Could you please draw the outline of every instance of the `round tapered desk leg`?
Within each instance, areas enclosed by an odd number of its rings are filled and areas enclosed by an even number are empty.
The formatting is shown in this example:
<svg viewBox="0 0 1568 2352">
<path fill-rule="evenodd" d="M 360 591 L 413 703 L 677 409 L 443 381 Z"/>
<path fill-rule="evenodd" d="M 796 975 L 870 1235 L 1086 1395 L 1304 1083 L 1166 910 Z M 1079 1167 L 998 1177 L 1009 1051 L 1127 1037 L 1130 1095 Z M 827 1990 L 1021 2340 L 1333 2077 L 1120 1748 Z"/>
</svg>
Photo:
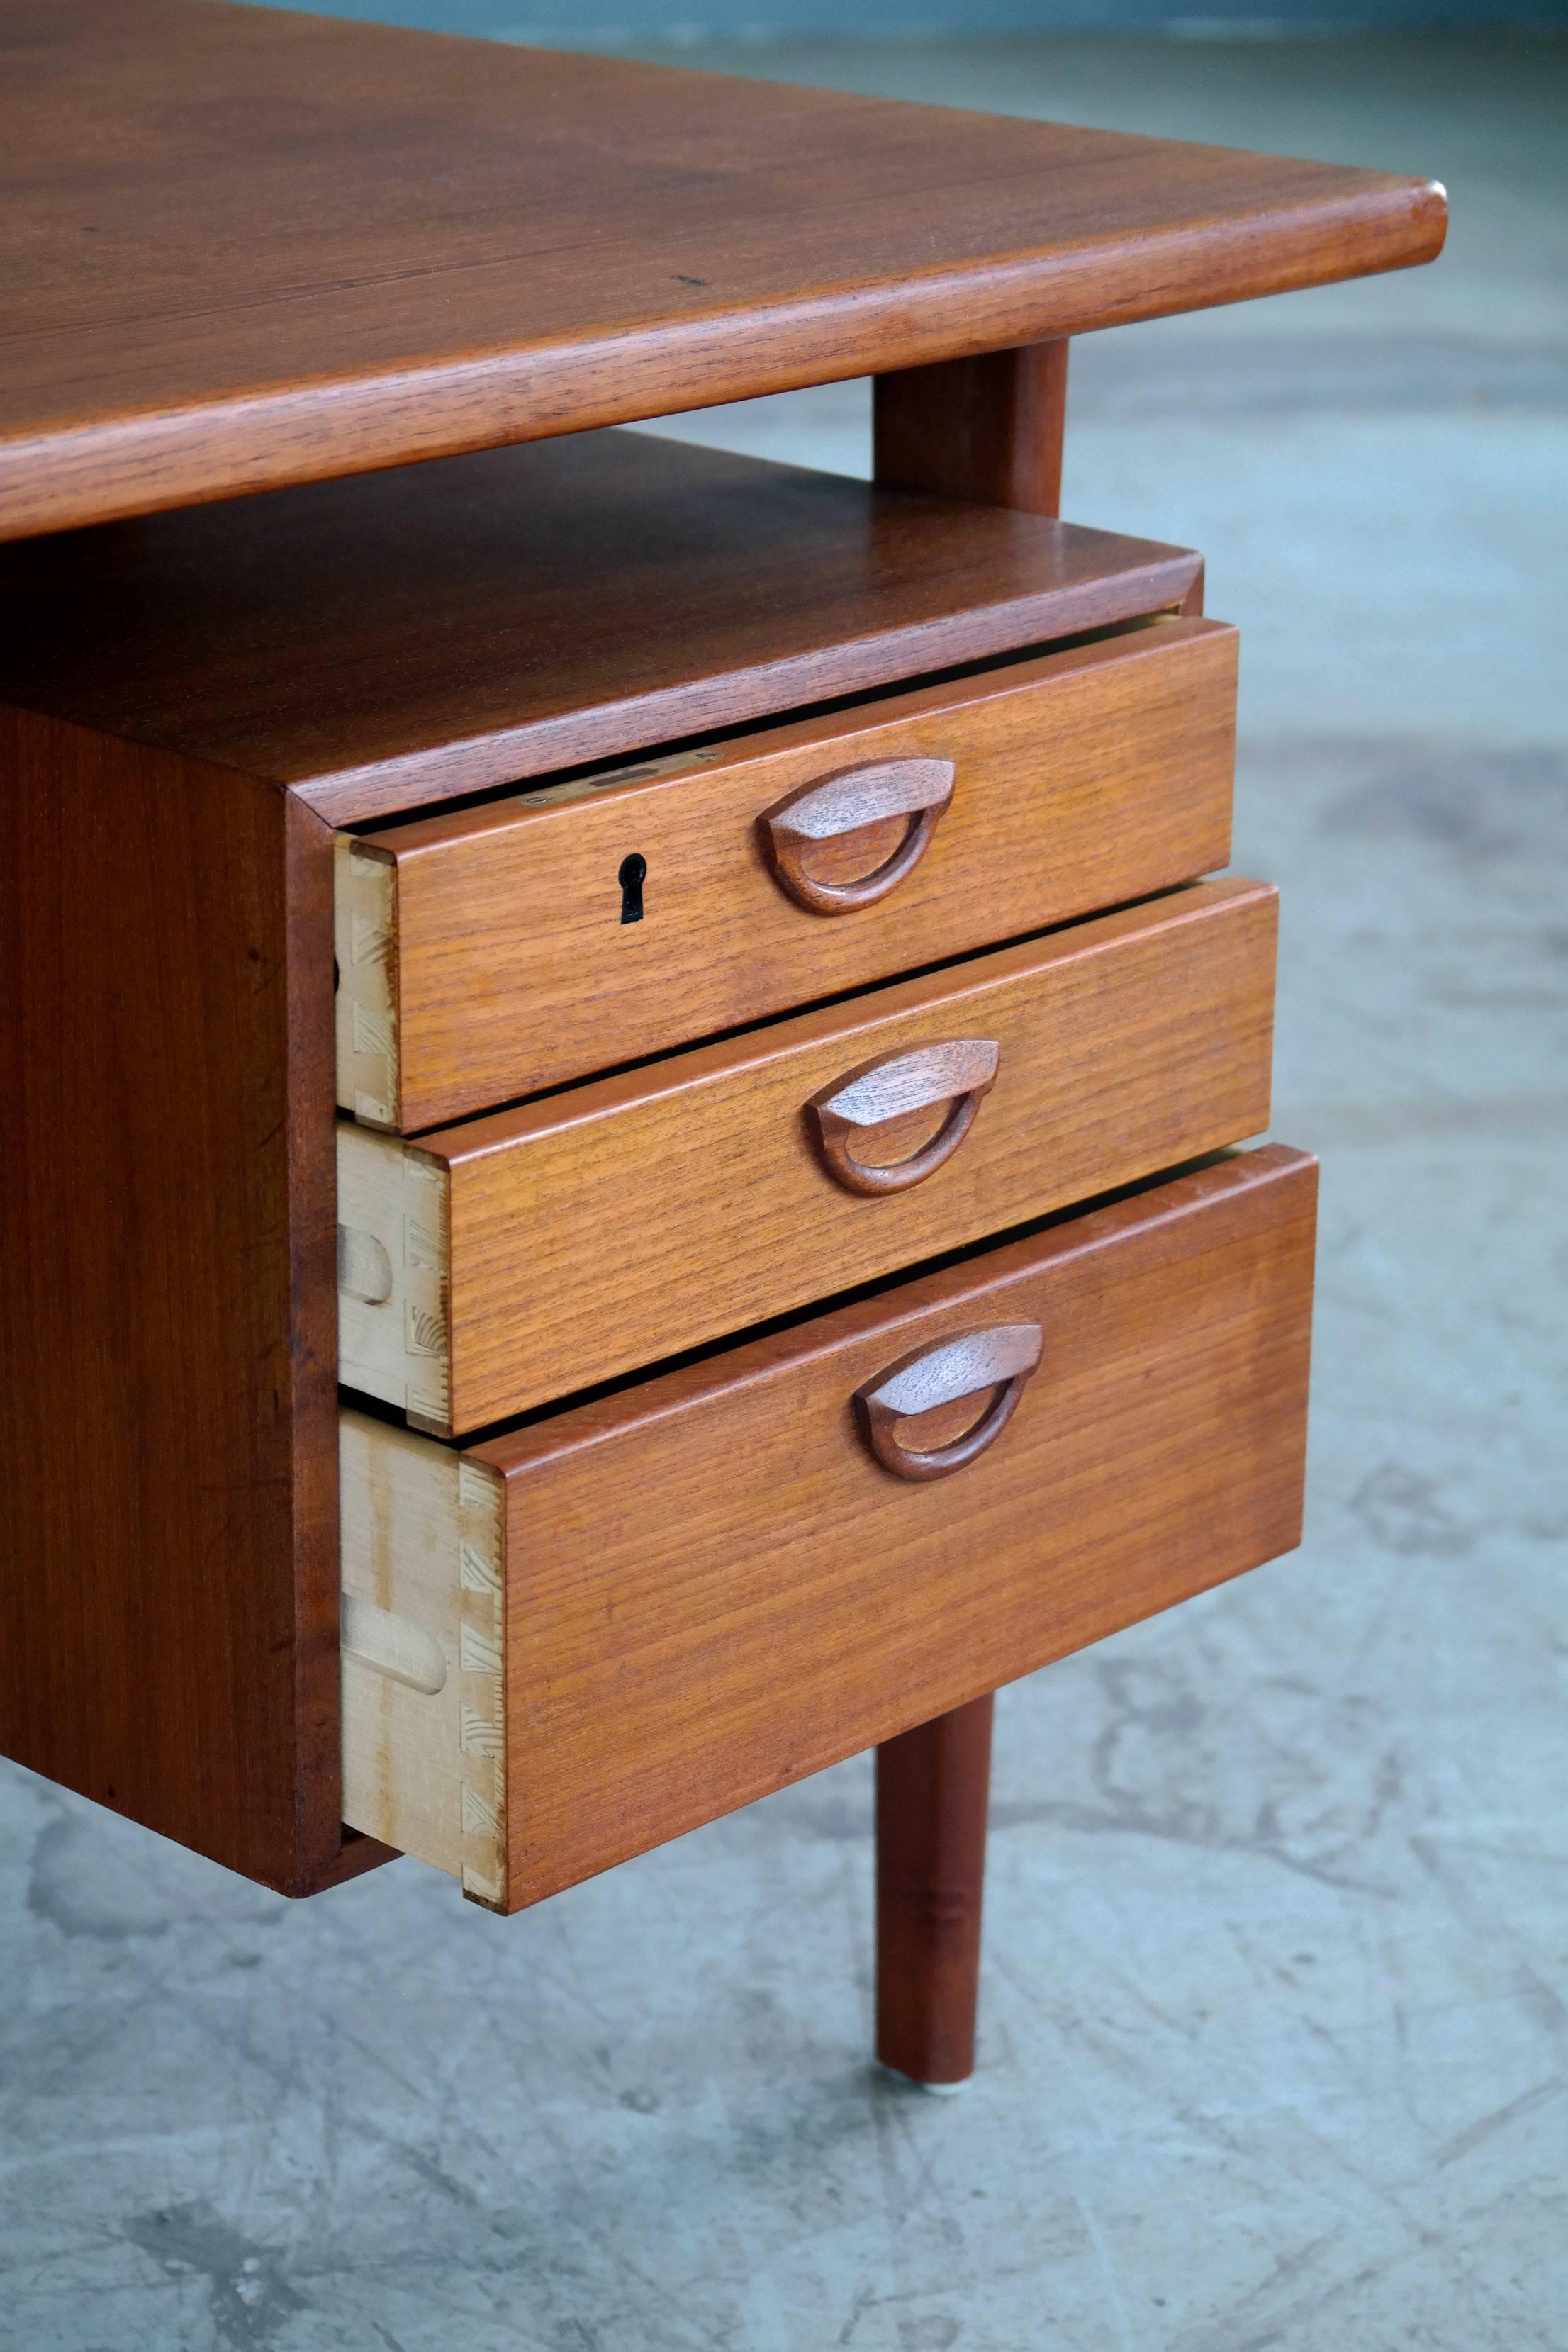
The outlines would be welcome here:
<svg viewBox="0 0 1568 2352">
<path fill-rule="evenodd" d="M 878 2054 L 884 2063 L 932 2089 L 957 2087 L 973 2069 L 993 1702 L 987 1696 L 884 1744 L 878 1754 Z M 1051 516 L 1058 514 L 1069 346 L 1060 340 L 897 371 L 875 379 L 873 474 L 886 486 Z"/>
<path fill-rule="evenodd" d="M 994 1701 L 989 1694 L 883 1744 L 877 1754 L 877 2056 L 885 2065 L 931 2089 L 956 2089 L 973 2072 Z"/>
</svg>

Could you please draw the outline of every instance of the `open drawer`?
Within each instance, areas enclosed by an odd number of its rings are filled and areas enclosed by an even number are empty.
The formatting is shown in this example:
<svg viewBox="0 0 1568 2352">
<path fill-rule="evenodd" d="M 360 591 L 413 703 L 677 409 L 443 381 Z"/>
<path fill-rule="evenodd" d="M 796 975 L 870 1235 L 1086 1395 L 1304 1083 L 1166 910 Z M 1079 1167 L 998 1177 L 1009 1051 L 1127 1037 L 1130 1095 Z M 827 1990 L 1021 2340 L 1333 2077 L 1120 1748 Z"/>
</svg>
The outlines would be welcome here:
<svg viewBox="0 0 1568 2352">
<path fill-rule="evenodd" d="M 478 1901 L 512 1911 L 1290 1549 L 1300 1538 L 1316 1193 L 1315 1162 L 1272 1146 L 1184 1174 L 596 1400 L 547 1413 L 464 1451 L 351 1411 L 342 1416 L 344 1800 L 349 1823 L 454 1874 Z"/>
<path fill-rule="evenodd" d="M 881 692 L 816 717 L 337 841 L 337 1062 L 339 1103 L 365 1123 L 407 1133 L 1175 884 L 1224 866 L 1229 854 L 1237 667 L 1237 632 L 1215 622 L 1171 617 L 913 691 Z"/>
<path fill-rule="evenodd" d="M 461 1434 L 1259 1133 L 1268 1122 L 1277 897 L 1270 885 L 1229 879 L 1192 885 L 1142 904 L 532 1103 L 408 1141 L 339 1124 L 340 1378 L 440 1435 Z"/>
</svg>

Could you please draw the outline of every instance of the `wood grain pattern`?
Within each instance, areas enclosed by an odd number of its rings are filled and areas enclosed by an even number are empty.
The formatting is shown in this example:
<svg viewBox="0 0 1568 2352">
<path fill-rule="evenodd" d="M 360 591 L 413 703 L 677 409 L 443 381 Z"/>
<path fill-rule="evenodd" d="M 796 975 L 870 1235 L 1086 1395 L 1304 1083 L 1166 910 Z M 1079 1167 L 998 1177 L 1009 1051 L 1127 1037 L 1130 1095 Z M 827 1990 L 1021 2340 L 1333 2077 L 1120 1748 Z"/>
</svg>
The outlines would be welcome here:
<svg viewBox="0 0 1568 2352">
<path fill-rule="evenodd" d="M 419 1161 L 446 1169 L 448 1187 L 450 1429 L 463 1433 L 521 1411 L 1262 1130 L 1268 1120 L 1277 894 L 1260 883 L 1214 882 L 643 1068 L 423 1138 Z M 820 1165 L 806 1111 L 811 1098 L 868 1058 L 958 1036 L 998 1045 L 998 1076 L 960 1148 L 939 1172 L 913 1189 L 870 1197 L 843 1189 Z M 397 1354 L 402 1295 L 342 1322 L 342 1379 L 395 1403 L 410 1380 L 437 1393 L 427 1361 Z M 407 1146 L 343 1126 L 339 1219 L 399 1254 L 400 1233 L 381 1220 Z M 388 1336 L 376 1355 L 353 1336 L 379 1316 Z M 372 1156 L 390 1171 L 374 1187 L 358 1180 Z M 904 1158 L 922 1139 L 900 1130 L 889 1156 Z"/>
<path fill-rule="evenodd" d="M 163 753 L 0 709 L 0 1098 L 5 1106 L 7 1204 L 0 1227 L 0 1351 L 7 1367 L 0 1483 L 12 1569 L 0 1582 L 0 1748 L 29 1767 L 267 1884 L 298 1894 L 341 1874 L 339 1783 L 330 928 L 331 835 L 275 790 Z"/>
<path fill-rule="evenodd" d="M 1207 1168 L 809 1322 L 477 1446 L 460 1457 L 502 1476 L 508 1871 L 500 1907 L 513 1910 L 940 1713 L 1294 1546 L 1300 1532 L 1315 1192 L 1314 1164 L 1277 1146 Z M 912 1348 L 979 1323 L 1026 1321 L 1044 1329 L 1043 1360 L 1002 1439 L 959 1476 L 917 1485 L 891 1476 L 868 1456 L 849 1409 L 854 1391 Z M 442 1447 L 365 1423 L 372 1445 Z"/>
<path fill-rule="evenodd" d="M 414 1131 L 539 1088 L 1182 881 L 1224 864 L 1229 854 L 1237 653 L 1234 630 L 1171 619 L 1064 651 L 651 763 L 381 831 L 340 856 L 339 1102 L 377 1123 Z M 958 763 L 953 796 L 920 865 L 881 902 L 831 919 L 802 908 L 773 879 L 757 820 L 796 789 L 870 761 L 941 757 Z M 616 871 L 629 848 L 646 856 L 645 920 L 623 926 Z"/>
<path fill-rule="evenodd" d="M 876 1768 L 877 1940 L 877 2055 L 882 2063 L 931 2087 L 955 2086 L 971 2075 L 973 2063 L 994 1695 L 989 1693 L 879 1745 Z"/>
<path fill-rule="evenodd" d="M 1202 567 L 1191 551 L 627 433 L 606 432 L 0 549 L 0 698 L 291 785 L 325 817 L 341 825 L 664 742 L 1180 604 Z"/>
<path fill-rule="evenodd" d="M 1048 516 L 1058 515 L 1069 344 L 1062 339 L 877 375 L 873 387 L 873 472 L 879 483 Z"/>
<path fill-rule="evenodd" d="M 5 0 L 0 10 L 0 153 L 5 157 L 0 273 L 0 532 L 12 537 L 971 353 L 1423 261 L 1441 247 L 1445 201 L 1429 182 L 1109 133 L 183 0 Z"/>
</svg>

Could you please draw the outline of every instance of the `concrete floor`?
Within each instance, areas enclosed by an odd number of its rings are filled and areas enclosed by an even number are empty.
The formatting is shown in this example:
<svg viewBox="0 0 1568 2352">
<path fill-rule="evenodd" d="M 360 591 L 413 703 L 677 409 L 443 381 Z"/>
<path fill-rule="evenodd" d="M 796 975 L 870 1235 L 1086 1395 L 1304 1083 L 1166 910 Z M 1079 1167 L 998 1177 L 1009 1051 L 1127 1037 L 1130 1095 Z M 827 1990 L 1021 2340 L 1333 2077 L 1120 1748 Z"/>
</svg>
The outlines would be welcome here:
<svg viewBox="0 0 1568 2352">
<path fill-rule="evenodd" d="M 1068 512 L 1207 549 L 1213 608 L 1247 626 L 1237 864 L 1286 887 L 1277 1131 L 1324 1154 L 1325 1199 L 1309 1543 L 1300 1554 L 1011 1689 L 1001 1699 L 980 2073 L 963 2100 L 931 2101 L 869 2070 L 869 1767 L 853 1762 L 504 1925 L 410 1862 L 300 1907 L 279 1902 L 11 1768 L 0 1778 L 0 2341 L 33 2352 L 1559 2352 L 1568 2342 L 1568 1650 L 1563 1577 L 1568 1494 L 1563 1381 L 1568 811 L 1563 538 L 1568 506 L 1568 154 L 1563 47 L 1454 44 L 1184 45 L 1080 40 L 899 51 L 747 52 L 717 63 L 1436 172 L 1458 211 L 1451 257 L 1431 272 L 1090 341 L 1078 353 Z M 864 399 L 850 390 L 705 420 L 703 430 L 848 465 L 864 462 Z"/>
</svg>

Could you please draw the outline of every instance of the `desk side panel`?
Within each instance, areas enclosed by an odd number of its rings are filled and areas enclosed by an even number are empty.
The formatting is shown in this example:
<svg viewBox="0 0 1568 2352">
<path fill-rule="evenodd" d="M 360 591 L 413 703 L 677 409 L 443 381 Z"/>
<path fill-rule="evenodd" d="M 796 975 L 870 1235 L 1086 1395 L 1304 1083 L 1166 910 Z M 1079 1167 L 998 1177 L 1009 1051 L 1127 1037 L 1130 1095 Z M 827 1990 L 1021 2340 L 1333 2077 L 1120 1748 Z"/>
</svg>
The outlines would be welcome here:
<svg viewBox="0 0 1568 2352">
<path fill-rule="evenodd" d="M 0 707 L 0 1094 L 6 1130 L 7 1211 L 0 1224 L 0 1323 L 7 1376 L 0 1412 L 0 1486 L 10 1570 L 0 1582 L 0 1748 L 30 1768 L 262 1882 L 296 1894 L 340 1874 L 330 834 L 282 793 L 235 774 Z"/>
</svg>

